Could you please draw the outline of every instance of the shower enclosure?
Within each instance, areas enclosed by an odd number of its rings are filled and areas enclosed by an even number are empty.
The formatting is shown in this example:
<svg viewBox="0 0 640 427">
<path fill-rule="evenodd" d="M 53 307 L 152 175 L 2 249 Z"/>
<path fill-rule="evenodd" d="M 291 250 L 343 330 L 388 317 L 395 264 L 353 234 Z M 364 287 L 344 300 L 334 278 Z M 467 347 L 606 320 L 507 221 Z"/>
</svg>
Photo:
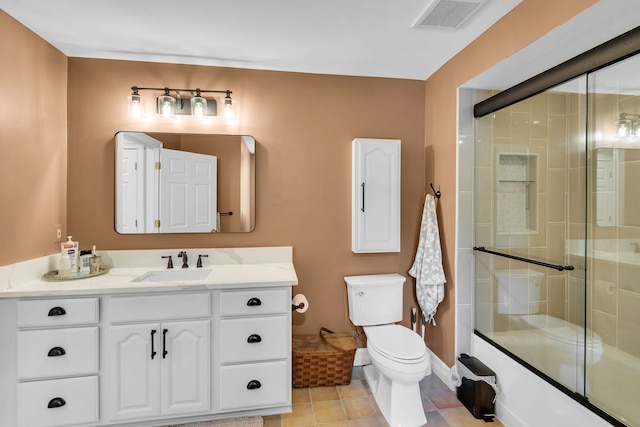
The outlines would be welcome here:
<svg viewBox="0 0 640 427">
<path fill-rule="evenodd" d="M 476 119 L 474 201 L 475 265 L 475 333 L 615 425 L 640 427 L 640 407 L 637 386 L 640 382 L 640 54 L 580 76 L 511 105 Z"/>
</svg>

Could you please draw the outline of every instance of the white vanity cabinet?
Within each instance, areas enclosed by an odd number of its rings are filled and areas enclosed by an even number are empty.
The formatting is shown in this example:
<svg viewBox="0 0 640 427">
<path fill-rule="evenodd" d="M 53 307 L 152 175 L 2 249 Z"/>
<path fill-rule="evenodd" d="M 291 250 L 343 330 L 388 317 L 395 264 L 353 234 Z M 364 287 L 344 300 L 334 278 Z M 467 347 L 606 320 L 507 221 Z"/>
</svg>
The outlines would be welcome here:
<svg viewBox="0 0 640 427">
<path fill-rule="evenodd" d="M 141 296 L 111 297 L 108 303 L 108 374 L 109 420 L 128 420 L 210 412 L 210 377 L 211 297 L 209 292 Z"/>
<path fill-rule="evenodd" d="M 17 332 L 15 360 L 16 376 L 16 425 L 20 427 L 89 425 L 99 420 L 98 374 L 99 370 L 99 342 L 98 338 L 99 298 L 68 298 L 60 299 L 15 300 Z"/>
<path fill-rule="evenodd" d="M 352 253 L 400 252 L 400 140 L 390 139 L 372 139 L 358 138 L 353 140 L 352 147 Z"/>
<path fill-rule="evenodd" d="M 290 288 L 266 289 L 225 290 L 218 294 L 218 309 L 220 314 L 219 335 L 220 345 L 218 349 L 219 367 L 219 382 L 217 382 L 217 405 L 221 411 L 231 411 L 261 407 L 273 407 L 290 405 L 291 399 L 291 293 Z"/>
</svg>

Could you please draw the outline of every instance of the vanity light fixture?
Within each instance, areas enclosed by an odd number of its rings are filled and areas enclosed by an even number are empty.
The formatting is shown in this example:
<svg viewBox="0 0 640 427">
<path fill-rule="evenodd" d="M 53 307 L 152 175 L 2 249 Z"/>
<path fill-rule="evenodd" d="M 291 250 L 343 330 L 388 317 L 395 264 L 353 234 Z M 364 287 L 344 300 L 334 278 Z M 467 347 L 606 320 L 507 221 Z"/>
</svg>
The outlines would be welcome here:
<svg viewBox="0 0 640 427">
<path fill-rule="evenodd" d="M 202 95 L 206 93 L 218 93 L 225 94 L 224 103 L 224 117 L 230 120 L 235 119 L 234 103 L 231 97 L 232 90 L 204 90 L 199 88 L 191 89 L 181 89 L 165 87 L 163 88 L 152 88 L 131 86 L 132 94 L 128 97 L 129 103 L 129 112 L 134 117 L 142 117 L 143 108 L 143 98 L 140 96 L 139 91 L 163 91 L 162 95 L 156 96 L 156 105 L 157 113 L 164 117 L 173 117 L 177 115 L 191 115 L 195 117 L 203 119 L 209 116 L 217 116 L 217 101 L 213 98 L 207 98 Z M 191 96 L 187 98 L 182 98 L 182 93 L 189 93 Z"/>
<path fill-rule="evenodd" d="M 619 119 L 615 121 L 615 136 L 620 138 L 631 137 L 640 137 L 640 115 L 638 114 L 621 113 Z"/>
</svg>

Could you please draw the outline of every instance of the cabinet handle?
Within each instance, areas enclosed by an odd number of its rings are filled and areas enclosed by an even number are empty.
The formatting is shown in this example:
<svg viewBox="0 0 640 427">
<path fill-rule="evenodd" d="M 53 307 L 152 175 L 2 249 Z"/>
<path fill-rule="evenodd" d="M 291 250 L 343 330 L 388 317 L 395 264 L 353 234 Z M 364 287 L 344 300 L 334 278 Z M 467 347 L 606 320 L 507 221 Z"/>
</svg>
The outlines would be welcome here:
<svg viewBox="0 0 640 427">
<path fill-rule="evenodd" d="M 252 390 L 261 388 L 261 384 L 260 381 L 256 380 L 251 380 L 247 385 L 247 389 Z"/>
<path fill-rule="evenodd" d="M 64 308 L 60 307 L 54 307 L 50 309 L 48 313 L 48 316 L 61 316 L 66 314 L 66 310 Z"/>
<path fill-rule="evenodd" d="M 361 211 L 364 212 L 365 212 L 365 183 L 363 182 L 361 183 L 362 195 L 362 204 Z"/>
<path fill-rule="evenodd" d="M 154 329 L 152 329 L 151 332 L 151 359 L 155 359 L 154 358 L 157 353 L 154 349 L 154 335 L 155 335 L 157 331 Z"/>
<path fill-rule="evenodd" d="M 252 334 L 247 338 L 247 342 L 250 343 L 260 343 L 262 340 L 260 335 L 256 334 Z"/>
<path fill-rule="evenodd" d="M 50 408 L 56 408 L 64 406 L 66 403 L 66 402 L 63 398 L 59 397 L 57 397 L 50 400 L 47 407 Z"/>
<path fill-rule="evenodd" d="M 66 351 L 63 349 L 65 348 L 59 347 L 58 346 L 50 349 L 47 356 L 50 357 L 55 357 L 62 356 L 66 354 Z"/>
<path fill-rule="evenodd" d="M 258 298 L 252 297 L 254 298 L 250 298 L 247 302 L 247 306 L 261 306 L 261 300 Z"/>
<path fill-rule="evenodd" d="M 162 354 L 163 359 L 165 358 L 168 353 L 168 352 L 166 349 L 166 335 L 168 331 L 168 329 L 163 329 L 163 356 Z"/>
</svg>

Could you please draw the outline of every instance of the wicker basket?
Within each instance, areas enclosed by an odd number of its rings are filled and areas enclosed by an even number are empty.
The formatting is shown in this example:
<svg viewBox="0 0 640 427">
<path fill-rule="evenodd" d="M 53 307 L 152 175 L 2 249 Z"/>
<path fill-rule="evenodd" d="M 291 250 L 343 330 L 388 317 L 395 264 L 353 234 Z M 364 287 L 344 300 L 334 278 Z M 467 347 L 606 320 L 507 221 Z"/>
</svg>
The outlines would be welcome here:
<svg viewBox="0 0 640 427">
<path fill-rule="evenodd" d="M 322 386 L 345 385 L 350 384 L 355 353 L 357 347 L 354 338 L 347 334 L 341 333 L 335 333 L 322 327 L 319 335 L 294 335 L 292 339 L 293 367 L 293 387 L 307 387 Z"/>
</svg>

